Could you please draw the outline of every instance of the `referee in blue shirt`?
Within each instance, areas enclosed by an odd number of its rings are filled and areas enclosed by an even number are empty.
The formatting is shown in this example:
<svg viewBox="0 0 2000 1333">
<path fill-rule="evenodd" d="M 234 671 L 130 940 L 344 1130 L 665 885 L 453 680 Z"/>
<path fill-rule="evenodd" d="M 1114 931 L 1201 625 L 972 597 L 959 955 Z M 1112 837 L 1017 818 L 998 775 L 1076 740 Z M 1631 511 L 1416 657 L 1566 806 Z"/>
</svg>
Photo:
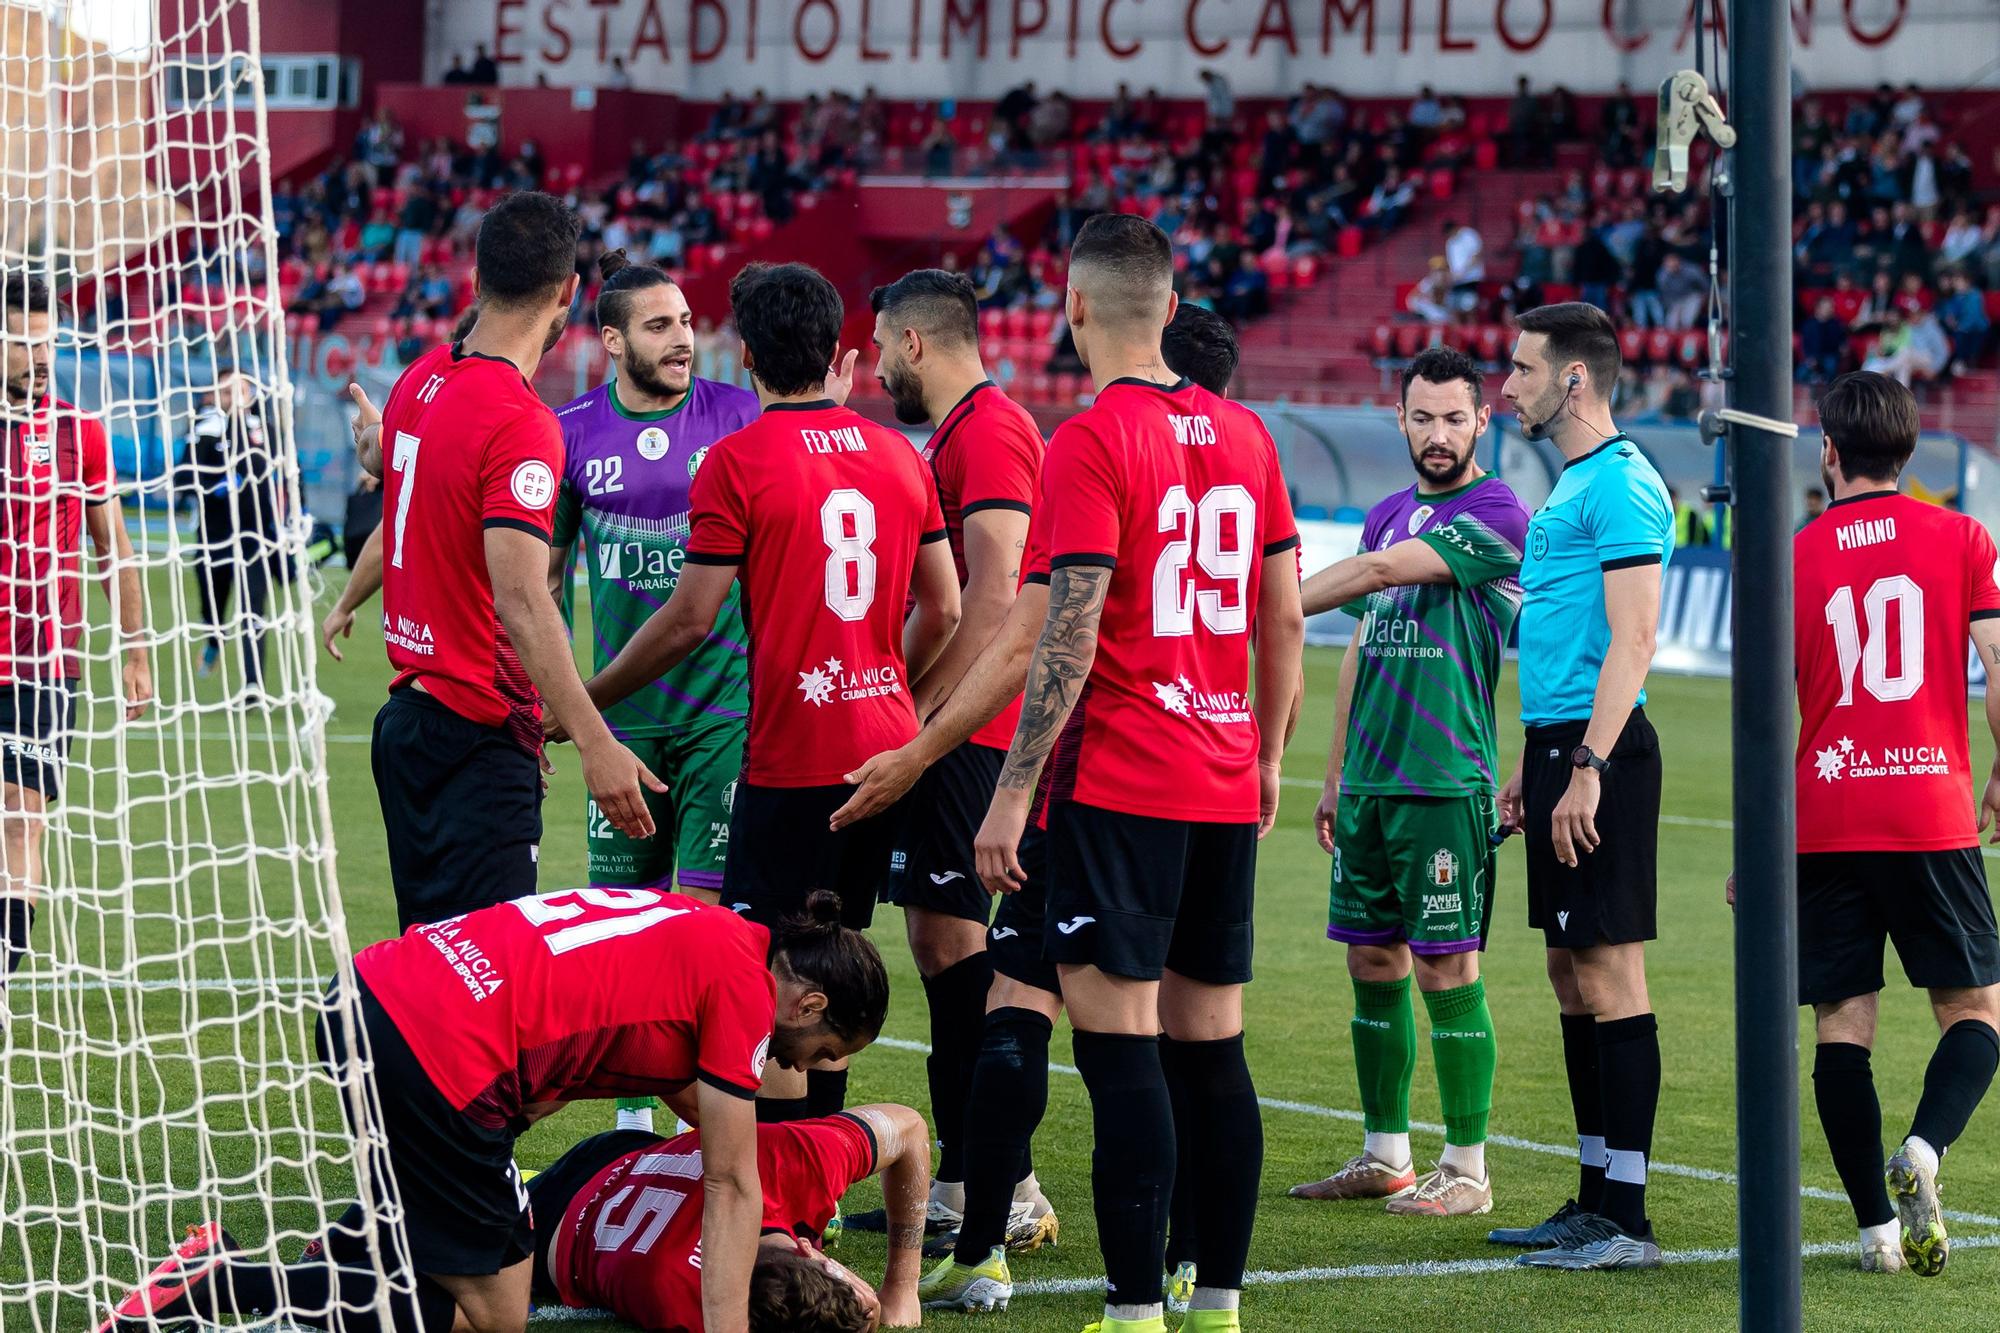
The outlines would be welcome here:
<svg viewBox="0 0 2000 1333">
<path fill-rule="evenodd" d="M 1567 302 L 1523 314 L 1504 395 L 1529 438 L 1551 440 L 1567 460 L 1559 482 L 1531 521 L 1521 577 L 1524 600 L 1519 626 L 1520 684 L 1526 739 L 1521 765 L 1500 795 L 1500 818 L 1525 832 L 1531 924 L 1545 933 L 1549 975 L 1560 1005 L 1565 1060 L 1579 1140 L 1579 1196 L 1536 1227 L 1492 1231 L 1493 1242 L 1533 1248 L 1520 1262 L 1545 1268 L 1612 1269 L 1658 1266 L 1662 1257 L 1644 1208 L 1647 1169 L 1661 1080 L 1659 1043 L 1645 978 L 1644 943 L 1656 936 L 1656 855 L 1662 772 L 1657 737 L 1644 712 L 1644 683 L 1653 656 L 1664 568 L 1673 548 L 1673 507 L 1661 478 L 1638 446 L 1613 424 L 1609 400 L 1621 367 L 1616 329 L 1601 309 Z"/>
</svg>

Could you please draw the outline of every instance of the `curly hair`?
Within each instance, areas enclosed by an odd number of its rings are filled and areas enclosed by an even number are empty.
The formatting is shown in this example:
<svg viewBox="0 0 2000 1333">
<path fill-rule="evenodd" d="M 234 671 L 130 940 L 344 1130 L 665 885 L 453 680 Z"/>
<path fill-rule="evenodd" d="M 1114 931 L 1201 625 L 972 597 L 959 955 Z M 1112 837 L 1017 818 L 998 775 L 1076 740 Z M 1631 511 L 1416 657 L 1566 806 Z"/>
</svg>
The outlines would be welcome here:
<svg viewBox="0 0 2000 1333">
<path fill-rule="evenodd" d="M 749 1325 L 752 1333 L 867 1333 L 870 1319 L 856 1290 L 822 1264 L 794 1250 L 761 1247 L 750 1276 Z"/>
</svg>

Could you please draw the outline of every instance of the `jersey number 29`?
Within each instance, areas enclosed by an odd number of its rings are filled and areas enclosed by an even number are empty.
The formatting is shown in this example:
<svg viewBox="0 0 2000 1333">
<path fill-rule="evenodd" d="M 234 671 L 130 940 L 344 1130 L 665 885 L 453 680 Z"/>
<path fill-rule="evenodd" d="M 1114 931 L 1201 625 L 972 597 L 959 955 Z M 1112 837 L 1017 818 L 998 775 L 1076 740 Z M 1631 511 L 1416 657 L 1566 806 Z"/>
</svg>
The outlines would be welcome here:
<svg viewBox="0 0 2000 1333">
<path fill-rule="evenodd" d="M 1833 632 L 1841 679 L 1840 707 L 1852 703 L 1857 664 L 1863 686 L 1879 702 L 1896 702 L 1911 699 L 1924 684 L 1924 595 L 1921 586 L 1904 574 L 1879 578 L 1865 591 L 1861 604 L 1866 623 L 1864 640 L 1851 585 L 1838 587 L 1825 605 L 1825 617 Z M 1891 607 L 1896 608 L 1899 667 L 1894 675 L 1889 674 L 1887 622 Z"/>
<path fill-rule="evenodd" d="M 1162 548 L 1153 573 L 1153 621 L 1156 638 L 1192 635 L 1197 611 L 1206 629 L 1215 634 L 1243 634 L 1248 627 L 1247 591 L 1256 527 L 1256 502 L 1248 490 L 1239 484 L 1217 485 L 1206 492 L 1194 503 L 1183 485 L 1170 486 L 1158 508 L 1158 532 L 1173 534 Z M 1184 579 L 1191 557 L 1200 570 L 1223 587 L 1198 587 L 1196 579 Z"/>
</svg>

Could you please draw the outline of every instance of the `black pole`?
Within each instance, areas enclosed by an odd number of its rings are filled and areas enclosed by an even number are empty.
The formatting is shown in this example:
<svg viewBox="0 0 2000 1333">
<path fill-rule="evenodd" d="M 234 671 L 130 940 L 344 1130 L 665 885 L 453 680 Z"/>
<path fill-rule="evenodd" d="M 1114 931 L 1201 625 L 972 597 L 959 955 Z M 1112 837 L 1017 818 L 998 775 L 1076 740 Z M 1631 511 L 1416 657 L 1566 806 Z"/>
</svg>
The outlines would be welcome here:
<svg viewBox="0 0 2000 1333">
<path fill-rule="evenodd" d="M 1730 429 L 1735 535 L 1733 699 L 1734 853 L 1738 892 L 1735 926 L 1740 1283 L 1740 1327 L 1760 1333 L 1780 1333 L 1802 1327 L 1794 748 L 1791 438 L 1738 424 Z M 1764 417 L 1792 421 L 1792 314 L 1789 6 L 1769 0 L 1730 0 L 1728 118 L 1736 130 L 1729 241 L 1732 407 Z"/>
</svg>

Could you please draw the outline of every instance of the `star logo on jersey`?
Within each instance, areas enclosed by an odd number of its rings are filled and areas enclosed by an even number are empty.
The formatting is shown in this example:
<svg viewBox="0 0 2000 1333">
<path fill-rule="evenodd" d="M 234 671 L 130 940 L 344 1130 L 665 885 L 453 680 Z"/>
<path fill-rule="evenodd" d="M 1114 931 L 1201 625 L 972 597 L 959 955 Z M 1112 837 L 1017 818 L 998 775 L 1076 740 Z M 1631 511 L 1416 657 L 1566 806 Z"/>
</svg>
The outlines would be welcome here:
<svg viewBox="0 0 2000 1333">
<path fill-rule="evenodd" d="M 1838 743 L 1838 747 L 1843 755 L 1851 755 L 1855 747 L 1855 744 L 1850 737 L 1843 736 Z"/>
<path fill-rule="evenodd" d="M 1432 885 L 1442 888 L 1451 886 L 1458 878 L 1458 858 L 1449 850 L 1441 848 L 1431 856 L 1428 866 L 1428 880 Z"/>
<path fill-rule="evenodd" d="M 1248 696 L 1238 691 L 1211 692 L 1200 688 L 1183 673 L 1171 682 L 1153 682 L 1153 688 L 1163 708 L 1172 715 L 1209 724 L 1232 725 L 1251 720 Z"/>
<path fill-rule="evenodd" d="M 692 481 L 710 451 L 710 446 L 703 446 L 695 451 L 690 457 L 687 466 L 688 476 Z"/>
<path fill-rule="evenodd" d="M 665 457 L 670 447 L 670 441 L 667 431 L 657 426 L 649 426 L 640 432 L 636 440 L 636 448 L 641 457 L 649 461 L 657 461 Z"/>
<path fill-rule="evenodd" d="M 1190 717 L 1189 696 L 1191 692 L 1182 682 L 1170 682 L 1166 683 L 1154 682 L 1153 687 L 1163 707 L 1169 712 L 1181 717 Z"/>
<path fill-rule="evenodd" d="M 1821 780 L 1831 783 L 1843 777 L 1847 759 L 1839 748 L 1830 746 L 1818 751 L 1815 759 L 1817 775 Z M 1851 742 L 1845 742 L 1851 749 Z"/>
<path fill-rule="evenodd" d="M 829 671 L 827 667 L 817 667 L 809 671 L 800 672 L 799 688 L 805 701 L 819 708 L 831 701 L 834 693 L 834 673 Z M 828 659 L 831 664 L 837 673 L 837 664 Z"/>
</svg>

